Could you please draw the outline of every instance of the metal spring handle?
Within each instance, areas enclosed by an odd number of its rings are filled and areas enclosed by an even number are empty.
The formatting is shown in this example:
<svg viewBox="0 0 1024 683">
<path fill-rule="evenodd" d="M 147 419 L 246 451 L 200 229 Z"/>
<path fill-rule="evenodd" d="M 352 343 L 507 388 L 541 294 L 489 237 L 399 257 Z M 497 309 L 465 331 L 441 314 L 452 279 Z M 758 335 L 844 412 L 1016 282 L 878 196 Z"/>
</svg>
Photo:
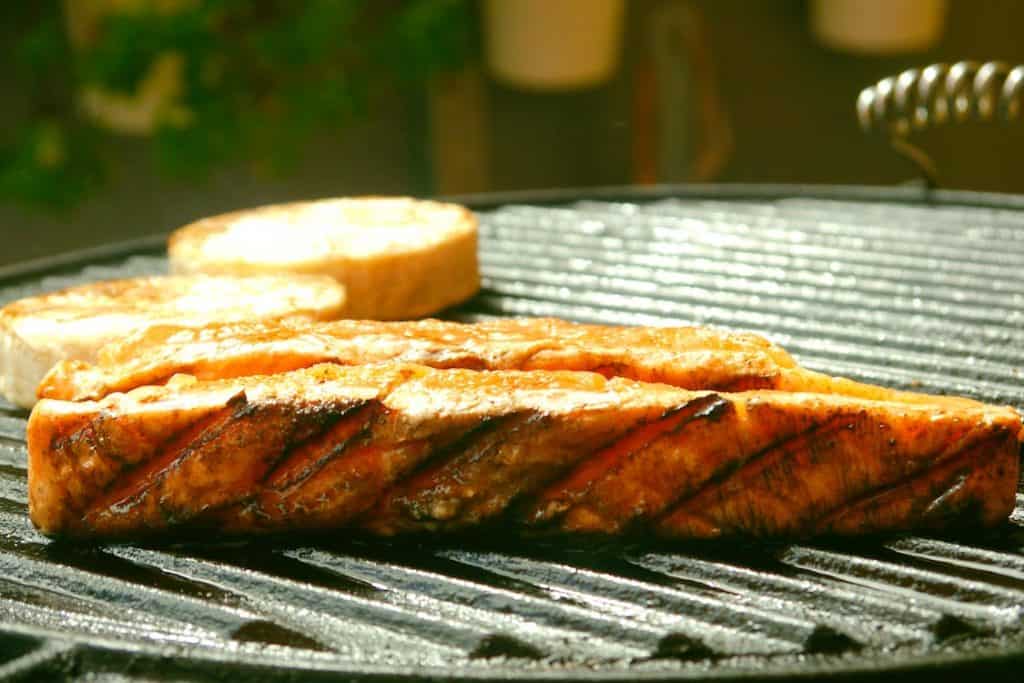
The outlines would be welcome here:
<svg viewBox="0 0 1024 683">
<path fill-rule="evenodd" d="M 896 76 L 887 77 L 862 90 L 857 100 L 857 114 L 861 128 L 868 133 L 880 132 L 888 135 L 890 143 L 897 152 L 911 161 L 918 169 L 929 187 L 936 187 L 937 173 L 934 163 L 921 149 L 907 142 L 906 137 L 914 131 L 951 122 L 958 123 L 970 120 L 991 121 L 995 120 L 1012 121 L 1021 116 L 1021 96 L 1024 92 L 1024 65 L 1011 66 L 1001 62 L 984 62 L 962 61 L 952 65 L 934 64 L 921 69 L 909 69 Z"/>
</svg>

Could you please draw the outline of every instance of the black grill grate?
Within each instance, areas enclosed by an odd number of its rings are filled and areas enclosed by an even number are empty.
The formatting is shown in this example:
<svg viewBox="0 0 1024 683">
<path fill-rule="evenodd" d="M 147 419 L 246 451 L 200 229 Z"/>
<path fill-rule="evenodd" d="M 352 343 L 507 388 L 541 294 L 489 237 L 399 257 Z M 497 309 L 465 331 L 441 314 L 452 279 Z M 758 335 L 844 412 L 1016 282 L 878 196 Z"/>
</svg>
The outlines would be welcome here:
<svg viewBox="0 0 1024 683">
<path fill-rule="evenodd" d="M 873 672 L 916 667 L 927 672 L 965 662 L 976 668 L 1024 661 L 1024 495 L 1006 527 L 965 538 L 899 538 L 826 545 L 676 545 L 512 544 L 476 538 L 453 543 L 325 539 L 164 548 L 67 546 L 48 542 L 30 527 L 26 514 L 24 414 L 0 403 L 0 677 L 89 676 L 307 678 L 323 675 L 497 678 L 690 678 L 832 672 Z M 552 315 L 585 321 L 654 325 L 696 323 L 759 331 L 780 342 L 810 368 L 899 387 L 951 392 L 1024 407 L 1019 373 L 1024 359 L 1024 212 L 1012 209 L 788 198 L 752 200 L 691 198 L 641 202 L 581 202 L 564 206 L 506 205 L 481 214 L 484 292 L 454 316 L 469 320 L 501 315 Z M 0 279 L 0 302 L 77 282 L 163 271 L 159 248 L 141 249 Z"/>
</svg>

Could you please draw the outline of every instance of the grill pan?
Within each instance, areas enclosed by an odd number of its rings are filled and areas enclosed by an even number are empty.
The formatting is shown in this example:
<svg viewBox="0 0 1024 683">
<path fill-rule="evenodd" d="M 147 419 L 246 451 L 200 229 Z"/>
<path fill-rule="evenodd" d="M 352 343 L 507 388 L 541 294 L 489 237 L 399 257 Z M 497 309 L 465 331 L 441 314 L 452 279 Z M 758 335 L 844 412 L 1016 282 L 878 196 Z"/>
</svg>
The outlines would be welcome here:
<svg viewBox="0 0 1024 683">
<path fill-rule="evenodd" d="M 179 546 L 83 546 L 49 542 L 31 529 L 26 512 L 24 412 L 0 403 L 0 678 L 313 680 L 467 679 L 472 680 L 669 680 L 833 676 L 852 681 L 896 673 L 908 680 L 952 673 L 1016 675 L 1024 659 L 1024 497 L 1004 527 L 957 536 L 903 536 L 797 545 L 712 543 L 644 545 L 574 541 L 525 543 L 487 538 L 387 540 L 329 537 Z M 449 316 L 464 321 L 511 315 L 545 315 L 612 324 L 705 324 L 757 331 L 781 343 L 809 368 L 897 387 L 959 394 L 1024 407 L 1020 373 L 1024 356 L 1024 198 L 913 189 L 692 186 L 631 190 L 618 189 L 462 198 L 480 212 L 483 292 Z M 81 282 L 161 272 L 166 268 L 161 238 L 107 247 L 0 270 L 0 302 Z"/>
</svg>

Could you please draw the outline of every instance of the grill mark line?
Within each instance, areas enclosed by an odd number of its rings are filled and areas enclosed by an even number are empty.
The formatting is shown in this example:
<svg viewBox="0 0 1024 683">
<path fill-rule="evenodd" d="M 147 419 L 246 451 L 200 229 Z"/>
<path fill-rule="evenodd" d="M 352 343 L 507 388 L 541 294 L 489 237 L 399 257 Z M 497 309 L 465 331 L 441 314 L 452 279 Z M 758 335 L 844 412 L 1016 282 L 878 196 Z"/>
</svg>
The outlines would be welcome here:
<svg viewBox="0 0 1024 683">
<path fill-rule="evenodd" d="M 86 504 L 83 519 L 102 512 L 114 506 L 123 505 L 142 494 L 158 479 L 176 464 L 224 432 L 231 424 L 247 414 L 253 409 L 243 390 L 228 400 L 224 406 L 169 438 L 161 447 L 156 455 L 130 469 L 124 477 L 113 479 L 114 488 L 101 493 Z"/>
<path fill-rule="evenodd" d="M 364 401 L 331 415 L 325 428 L 301 443 L 295 444 L 265 473 L 260 482 L 263 488 L 282 490 L 299 486 L 334 459 L 338 457 L 357 440 L 366 434 L 377 412 L 370 401 Z"/>
<path fill-rule="evenodd" d="M 485 417 L 480 422 L 426 456 L 407 476 L 395 482 L 384 490 L 370 506 L 353 521 L 358 525 L 368 524 L 377 515 L 387 516 L 392 512 L 391 507 L 398 506 L 404 508 L 405 513 L 420 518 L 414 511 L 421 506 L 413 499 L 419 494 L 442 485 L 445 480 L 436 479 L 452 462 L 475 452 L 474 461 L 484 454 L 492 451 L 496 444 L 487 439 L 497 433 L 517 426 L 536 418 L 536 413 L 514 413 L 506 415 Z"/>
<path fill-rule="evenodd" d="M 401 488 L 409 489 L 408 495 L 414 495 L 425 488 L 441 483 L 433 480 L 447 467 L 456 460 L 464 456 L 471 457 L 471 461 L 475 461 L 484 454 L 490 452 L 496 444 L 489 440 L 485 443 L 480 443 L 499 432 L 514 428 L 519 425 L 537 418 L 537 414 L 530 412 L 520 412 L 497 416 L 488 416 L 446 444 L 442 445 L 429 455 L 405 478 L 383 494 L 382 499 Z"/>
<path fill-rule="evenodd" d="M 571 507 L 585 497 L 597 482 L 602 479 L 633 454 L 642 450 L 660 438 L 677 432 L 694 420 L 714 416 L 730 403 L 716 394 L 709 394 L 667 411 L 659 419 L 638 426 L 578 463 L 570 473 L 542 491 L 530 505 L 524 516 L 527 523 L 552 522 L 564 515 Z"/>
<path fill-rule="evenodd" d="M 422 438 L 390 443 L 379 444 L 367 439 L 362 439 L 350 449 L 346 449 L 336 457 L 332 458 L 313 474 L 301 481 L 278 493 L 280 497 L 276 504 L 280 505 L 303 493 L 304 488 L 315 479 L 315 475 L 328 465 L 343 461 L 354 473 L 350 474 L 350 480 L 358 482 L 371 473 L 376 475 L 381 469 L 381 456 L 403 450 L 412 450 L 422 459 L 422 452 L 430 449 L 429 439 Z M 379 501 L 381 493 L 378 491 L 372 494 L 364 494 L 349 501 L 343 524 L 348 525 L 356 523 Z"/>
<path fill-rule="evenodd" d="M 303 435 L 285 446 L 278 458 L 261 472 L 257 473 L 245 488 L 248 492 L 235 499 L 229 499 L 220 504 L 208 506 L 191 521 L 197 525 L 205 520 L 215 519 L 226 510 L 248 508 L 269 487 L 266 482 L 278 473 L 281 479 L 290 472 L 280 470 L 286 461 L 293 458 L 296 463 L 307 459 L 301 457 L 310 452 L 315 456 L 317 447 L 330 440 L 334 428 L 338 423 L 362 408 L 368 402 L 364 402 L 353 406 L 347 406 L 338 413 L 328 408 L 321 424 L 306 428 L 311 432 L 307 435 Z M 311 475 L 308 468 L 299 472 L 303 479 Z M 288 483 L 287 478 L 282 486 L 286 487 Z M 342 444 L 342 450 L 348 442 Z"/>
<path fill-rule="evenodd" d="M 745 458 L 738 458 L 732 466 L 725 466 L 694 492 L 676 501 L 665 509 L 660 515 L 650 521 L 653 526 L 657 526 L 688 505 L 695 504 L 734 477 L 741 476 L 743 472 L 794 450 L 801 450 L 808 447 L 812 439 L 832 434 L 838 431 L 856 417 L 842 414 L 832 417 L 807 429 L 779 440 Z"/>
<path fill-rule="evenodd" d="M 986 446 L 995 446 L 1008 435 L 1004 432 L 991 435 L 973 435 L 962 438 L 956 446 L 940 452 L 929 460 L 931 464 L 891 482 L 880 485 L 838 505 L 827 513 L 818 522 L 812 522 L 809 531 L 823 531 L 834 521 L 844 514 L 860 505 L 865 505 L 873 500 L 885 497 L 920 480 L 932 477 L 938 478 L 946 475 L 947 471 L 953 471 L 970 462 L 972 453 Z"/>
</svg>

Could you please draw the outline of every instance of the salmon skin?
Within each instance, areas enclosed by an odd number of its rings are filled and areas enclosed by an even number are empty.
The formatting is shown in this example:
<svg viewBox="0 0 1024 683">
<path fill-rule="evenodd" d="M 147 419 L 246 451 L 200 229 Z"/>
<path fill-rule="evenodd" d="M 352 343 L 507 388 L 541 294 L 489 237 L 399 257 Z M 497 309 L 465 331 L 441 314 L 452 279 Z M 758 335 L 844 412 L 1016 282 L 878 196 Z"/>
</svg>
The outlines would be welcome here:
<svg viewBox="0 0 1024 683">
<path fill-rule="evenodd" d="M 133 539 L 180 531 L 205 530 L 234 534 L 344 528 L 385 535 L 422 531 L 445 532 L 498 523 L 526 532 L 617 534 L 636 531 L 680 540 L 734 536 L 795 537 L 856 534 L 971 524 L 992 525 L 1006 519 L 1015 502 L 1021 417 L 1012 409 L 965 402 L 901 403 L 843 396 L 763 390 L 735 393 L 690 390 L 585 372 L 438 370 L 419 365 L 393 363 L 351 367 L 329 364 L 273 375 L 206 382 L 182 379 L 82 403 L 43 399 L 34 409 L 28 426 L 30 515 L 37 528 L 48 535 L 102 539 Z"/>
<path fill-rule="evenodd" d="M 581 370 L 642 381 L 664 383 L 686 389 L 736 392 L 759 389 L 829 393 L 879 400 L 897 400 L 908 403 L 937 400 L 823 375 L 800 368 L 785 350 L 759 336 L 697 327 L 656 328 L 585 325 L 554 319 L 505 319 L 473 324 L 428 320 L 412 322 L 340 321 L 325 323 L 251 323 L 212 325 L 201 329 L 169 326 L 155 327 L 102 349 L 95 365 L 75 360 L 58 364 L 40 383 L 38 397 L 66 400 L 96 400 L 109 394 L 165 382 L 178 373 L 206 380 L 271 374 L 309 367 L 322 362 L 352 365 L 391 361 L 420 364 L 438 368 L 460 368 L 484 370 Z"/>
</svg>

